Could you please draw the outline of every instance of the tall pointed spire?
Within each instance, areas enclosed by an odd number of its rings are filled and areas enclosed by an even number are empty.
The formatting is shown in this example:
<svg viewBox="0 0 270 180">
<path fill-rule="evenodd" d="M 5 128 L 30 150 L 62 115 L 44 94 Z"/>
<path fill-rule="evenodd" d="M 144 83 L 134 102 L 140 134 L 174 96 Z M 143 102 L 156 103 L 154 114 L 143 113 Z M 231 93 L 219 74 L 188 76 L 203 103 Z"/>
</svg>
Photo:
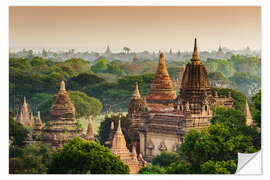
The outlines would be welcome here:
<svg viewBox="0 0 270 180">
<path fill-rule="evenodd" d="M 95 140 L 93 129 L 92 125 L 92 121 L 91 117 L 89 117 L 88 126 L 86 134 L 86 138 L 89 140 Z"/>
<path fill-rule="evenodd" d="M 110 128 L 112 132 L 114 129 L 114 121 L 111 122 L 111 127 Z"/>
<path fill-rule="evenodd" d="M 244 113 L 246 120 L 246 125 L 248 126 L 252 126 L 253 125 L 253 121 L 252 116 L 249 109 L 248 100 L 246 100 L 245 108 L 244 109 Z"/>
<path fill-rule="evenodd" d="M 147 102 L 152 103 L 156 103 L 163 104 L 167 105 L 176 98 L 176 93 L 173 87 L 172 82 L 170 78 L 169 74 L 167 70 L 165 62 L 165 58 L 164 53 L 160 53 L 159 60 L 158 68 L 157 69 L 154 80 L 153 80 L 149 91 L 146 97 L 147 98 Z"/>
<path fill-rule="evenodd" d="M 121 127 L 121 120 L 119 120 L 118 123 L 118 125 L 116 133 L 115 133 L 113 138 L 112 143 L 111 151 L 115 153 L 125 152 L 129 152 L 126 146 L 126 143 L 125 138 L 122 132 Z"/>
<path fill-rule="evenodd" d="M 138 82 L 136 82 L 136 86 L 132 97 L 134 99 L 141 99 L 141 96 L 139 91 Z"/>
<path fill-rule="evenodd" d="M 26 97 L 24 97 L 24 101 L 23 105 L 27 105 L 26 101 Z"/>
<path fill-rule="evenodd" d="M 42 122 L 40 116 L 40 111 L 38 111 L 37 116 L 37 118 L 34 129 L 37 130 L 43 129 L 42 128 Z"/>
<path fill-rule="evenodd" d="M 197 43 L 197 39 L 195 38 L 194 46 L 194 50 L 192 56 L 192 60 L 191 58 L 192 63 L 196 63 L 195 64 L 200 62 L 199 51 L 198 53 Z"/>
<path fill-rule="evenodd" d="M 64 92 L 66 92 L 65 86 L 65 82 L 63 81 L 61 81 L 60 86 L 60 88 L 59 93 Z"/>
</svg>

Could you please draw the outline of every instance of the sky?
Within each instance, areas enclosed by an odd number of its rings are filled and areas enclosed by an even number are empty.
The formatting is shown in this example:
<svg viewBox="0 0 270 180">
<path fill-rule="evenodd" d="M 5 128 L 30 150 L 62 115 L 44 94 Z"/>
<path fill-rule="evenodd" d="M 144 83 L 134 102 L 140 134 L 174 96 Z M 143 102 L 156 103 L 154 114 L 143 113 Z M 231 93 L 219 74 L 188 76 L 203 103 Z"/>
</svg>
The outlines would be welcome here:
<svg viewBox="0 0 270 180">
<path fill-rule="evenodd" d="M 39 50 L 43 48 L 54 50 L 64 50 L 73 48 L 77 51 L 91 51 L 104 52 L 108 44 L 113 52 L 118 52 L 122 51 L 124 46 L 128 47 L 133 51 L 169 51 L 170 48 L 174 51 L 193 51 L 194 38 L 197 37 L 199 50 L 217 50 L 219 45 L 235 50 L 239 50 L 248 46 L 253 50 L 257 50 L 261 49 L 261 8 L 258 6 L 225 6 L 221 7 L 209 6 L 191 7 L 187 6 L 161 7 L 86 7 L 60 7 L 50 7 L 42 6 L 38 7 L 16 6 L 12 6 L 9 10 L 9 40 L 11 49 L 16 50 L 24 48 L 29 49 Z"/>
</svg>

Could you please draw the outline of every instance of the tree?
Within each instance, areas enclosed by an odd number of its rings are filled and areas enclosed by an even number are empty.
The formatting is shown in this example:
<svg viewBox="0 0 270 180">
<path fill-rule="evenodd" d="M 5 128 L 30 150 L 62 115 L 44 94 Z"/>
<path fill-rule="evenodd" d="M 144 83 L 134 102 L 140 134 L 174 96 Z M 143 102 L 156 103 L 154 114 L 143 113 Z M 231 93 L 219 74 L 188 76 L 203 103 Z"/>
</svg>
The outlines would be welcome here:
<svg viewBox="0 0 270 180">
<path fill-rule="evenodd" d="M 51 151 L 49 147 L 43 144 L 35 143 L 32 144 L 30 144 L 23 147 L 12 147 L 10 150 L 9 160 L 10 160 L 9 168 L 9 172 L 12 174 L 45 174 L 47 171 L 46 165 L 50 162 L 50 153 Z M 14 153 L 14 151 L 20 152 L 18 153 Z"/>
<path fill-rule="evenodd" d="M 76 118 L 85 117 L 92 115 L 94 116 L 99 114 L 102 108 L 102 104 L 101 103 L 98 99 L 91 97 L 87 96 L 84 92 L 76 91 L 68 91 L 68 94 L 70 98 L 72 103 L 74 104 L 76 111 Z"/>
<path fill-rule="evenodd" d="M 215 162 L 211 160 L 209 160 L 201 165 L 201 172 L 199 173 L 206 174 L 234 174 L 237 168 L 237 165 L 235 161 L 233 160 L 223 161 L 219 161 Z"/>
<path fill-rule="evenodd" d="M 138 173 L 139 174 L 165 174 L 165 169 L 155 165 L 152 165 L 151 163 L 149 164 L 145 167 L 141 168 Z"/>
<path fill-rule="evenodd" d="M 162 167 L 167 167 L 172 163 L 176 162 L 180 160 L 180 158 L 178 154 L 174 152 L 162 152 L 162 153 L 156 156 L 152 159 L 152 164 L 155 165 Z"/>
<path fill-rule="evenodd" d="M 100 83 L 105 81 L 104 79 L 97 76 L 93 74 L 86 73 L 82 73 L 78 75 L 71 78 L 67 81 L 67 89 L 74 90 L 80 90 L 84 87 L 90 84 L 92 85 L 95 84 Z"/>
<path fill-rule="evenodd" d="M 252 138 L 243 134 L 234 132 L 232 133 L 233 130 L 227 126 L 221 123 L 217 123 L 212 125 L 207 129 L 203 129 L 200 133 L 196 130 L 191 130 L 185 135 L 184 140 L 179 150 L 180 153 L 187 162 L 191 164 L 191 171 L 194 173 L 200 173 L 200 165 L 210 160 L 215 161 L 215 162 L 220 161 L 237 160 L 237 152 L 248 153 L 252 153 L 258 151 L 254 147 L 252 142 Z"/>
<path fill-rule="evenodd" d="M 11 143 L 11 145 L 16 145 L 20 146 L 24 145 L 26 140 L 27 140 L 28 134 L 28 130 L 25 128 L 20 124 L 14 120 L 15 118 L 15 116 L 13 112 L 11 111 L 9 111 L 9 139 Z"/>
<path fill-rule="evenodd" d="M 63 148 L 58 148 L 52 155 L 52 160 L 48 167 L 48 174 L 84 174 L 88 173 L 93 174 L 129 174 L 129 167 L 121 161 L 119 156 L 116 156 L 110 153 L 110 149 L 106 148 L 98 143 L 93 142 L 89 142 L 78 137 L 74 137 L 68 144 L 65 144 Z"/>
<path fill-rule="evenodd" d="M 105 72 L 107 69 L 108 68 L 107 63 L 108 63 L 106 59 L 102 58 L 103 59 L 99 59 L 96 63 L 96 64 L 91 67 L 91 70 L 95 73 L 101 72 Z"/>
<path fill-rule="evenodd" d="M 237 86 L 237 88 L 243 92 L 248 96 L 250 96 L 254 94 L 260 89 L 261 84 L 260 80 L 261 81 L 259 77 L 248 72 L 237 72 L 231 77 L 229 79 L 234 82 Z"/>
<path fill-rule="evenodd" d="M 108 140 L 110 132 L 111 132 L 110 127 L 111 129 L 111 123 L 113 120 L 114 124 L 114 129 L 115 131 L 118 126 L 118 122 L 120 118 L 121 122 L 121 125 L 122 131 L 124 135 L 127 145 L 127 147 L 131 148 L 131 145 L 134 138 L 134 134 L 130 131 L 131 122 L 130 118 L 127 116 L 114 115 L 110 115 L 112 116 L 106 116 L 104 121 L 101 122 L 99 130 L 99 140 L 102 145 L 105 145 L 105 142 Z"/>
<path fill-rule="evenodd" d="M 253 96 L 252 97 L 252 102 L 254 106 L 254 111 L 253 109 L 252 116 L 254 121 L 259 128 L 261 127 L 261 90 L 260 90 Z"/>
<path fill-rule="evenodd" d="M 125 54 L 129 54 L 130 48 L 126 47 L 123 47 L 123 50 L 127 53 Z"/>
<path fill-rule="evenodd" d="M 220 72 L 212 72 L 208 74 L 208 75 L 210 82 L 211 86 L 222 87 L 232 86 L 232 83 Z"/>
<path fill-rule="evenodd" d="M 180 161 L 176 161 L 178 162 L 171 163 L 167 169 L 166 167 L 166 174 L 192 174 L 192 171 L 190 171 L 190 164 Z"/>
</svg>

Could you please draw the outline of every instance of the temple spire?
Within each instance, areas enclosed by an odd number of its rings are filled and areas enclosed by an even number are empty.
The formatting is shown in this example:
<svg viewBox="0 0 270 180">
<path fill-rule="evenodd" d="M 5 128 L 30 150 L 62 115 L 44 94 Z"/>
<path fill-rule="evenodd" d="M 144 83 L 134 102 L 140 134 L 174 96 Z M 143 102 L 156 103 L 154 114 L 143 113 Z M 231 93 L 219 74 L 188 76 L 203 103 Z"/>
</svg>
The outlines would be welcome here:
<svg viewBox="0 0 270 180">
<path fill-rule="evenodd" d="M 161 64 L 165 64 L 165 56 L 163 52 L 161 52 L 159 58 L 159 63 Z"/>
<path fill-rule="evenodd" d="M 134 98 L 132 99 L 141 99 L 141 97 L 138 86 L 138 82 L 136 82 L 136 88 L 135 89 L 132 97 Z"/>
<path fill-rule="evenodd" d="M 92 121 L 91 117 L 87 118 L 89 119 L 88 124 L 87 132 L 86 133 L 87 139 L 92 140 L 96 139 L 94 138 L 94 134 L 92 125 Z"/>
<path fill-rule="evenodd" d="M 24 105 L 27 105 L 26 101 L 26 97 L 24 97 Z"/>
<path fill-rule="evenodd" d="M 122 135 L 121 124 L 121 120 L 119 118 L 118 125 L 116 133 L 121 133 Z"/>
<path fill-rule="evenodd" d="M 248 126 L 252 126 L 253 125 L 253 121 L 251 113 L 249 109 L 248 101 L 246 100 L 245 108 L 244 109 L 244 113 L 246 120 L 246 125 Z"/>
<path fill-rule="evenodd" d="M 194 46 L 194 50 L 192 56 L 192 60 L 191 58 L 192 63 L 199 62 L 200 62 L 199 51 L 198 53 L 197 43 L 197 39 L 195 38 Z"/>
<path fill-rule="evenodd" d="M 61 81 L 60 87 L 60 91 L 66 91 L 65 86 L 65 82 L 63 81 Z"/>
<path fill-rule="evenodd" d="M 111 122 L 111 127 L 110 128 L 112 132 L 114 129 L 114 121 Z"/>
</svg>

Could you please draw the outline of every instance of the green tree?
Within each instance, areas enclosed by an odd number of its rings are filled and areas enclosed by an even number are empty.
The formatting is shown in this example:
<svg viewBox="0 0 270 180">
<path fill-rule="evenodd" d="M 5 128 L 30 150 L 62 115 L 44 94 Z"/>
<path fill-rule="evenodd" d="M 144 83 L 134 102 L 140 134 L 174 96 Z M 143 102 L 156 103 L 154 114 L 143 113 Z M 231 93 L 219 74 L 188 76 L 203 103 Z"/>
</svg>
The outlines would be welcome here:
<svg viewBox="0 0 270 180">
<path fill-rule="evenodd" d="M 99 83 L 104 82 L 104 79 L 97 76 L 93 74 L 86 73 L 82 73 L 78 75 L 71 78 L 67 81 L 67 89 L 74 90 L 80 90 L 84 87 L 90 84 L 92 85 L 95 84 Z"/>
<path fill-rule="evenodd" d="M 210 81 L 211 86 L 221 87 L 232 86 L 232 83 L 220 72 L 212 72 L 208 74 L 208 77 Z"/>
<path fill-rule="evenodd" d="M 11 143 L 11 145 L 16 145 L 20 146 L 24 145 L 26 140 L 28 136 L 28 130 L 22 126 L 22 125 L 15 121 L 15 116 L 13 112 L 11 111 L 9 111 L 9 140 Z"/>
<path fill-rule="evenodd" d="M 91 70 L 95 73 L 102 72 L 106 72 L 106 71 L 108 68 L 107 63 L 108 63 L 106 59 L 102 58 L 103 59 L 99 59 L 96 63 L 96 64 L 91 67 Z"/>
<path fill-rule="evenodd" d="M 143 167 L 139 170 L 138 174 L 165 174 L 165 169 L 160 167 L 156 165 L 152 165 L 151 163 L 149 164 L 145 167 Z"/>
<path fill-rule="evenodd" d="M 192 172 L 190 170 L 190 165 L 186 163 L 181 161 L 176 161 L 178 162 L 171 163 L 168 167 L 167 169 L 166 167 L 166 174 L 192 174 Z"/>
<path fill-rule="evenodd" d="M 161 167 L 167 167 L 172 163 L 176 162 L 180 160 L 180 158 L 178 154 L 179 153 L 171 152 L 162 152 L 162 153 L 156 156 L 152 159 L 152 163 L 153 165 L 157 165 Z"/>
<path fill-rule="evenodd" d="M 238 89 L 243 92 L 248 96 L 255 94 L 261 87 L 261 82 L 260 77 L 259 77 L 248 72 L 237 72 L 231 77 L 229 79 L 234 82 L 237 86 Z"/>
<path fill-rule="evenodd" d="M 254 109 L 252 113 L 253 119 L 257 126 L 260 127 L 261 127 L 261 90 L 260 90 L 253 96 L 252 97 L 252 102 L 254 106 Z"/>
<path fill-rule="evenodd" d="M 52 160 L 48 167 L 48 174 L 84 174 L 88 173 L 93 174 L 129 174 L 129 167 L 122 162 L 119 156 L 112 155 L 109 149 L 103 146 L 98 143 L 93 142 L 89 142 L 75 136 L 68 144 L 65 144 L 63 148 L 58 148 L 52 155 Z"/>
<path fill-rule="evenodd" d="M 219 161 L 215 162 L 211 160 L 209 160 L 201 165 L 201 172 L 199 173 L 206 174 L 234 174 L 237 168 L 237 165 L 235 161 L 233 160 L 223 161 Z"/>
</svg>

